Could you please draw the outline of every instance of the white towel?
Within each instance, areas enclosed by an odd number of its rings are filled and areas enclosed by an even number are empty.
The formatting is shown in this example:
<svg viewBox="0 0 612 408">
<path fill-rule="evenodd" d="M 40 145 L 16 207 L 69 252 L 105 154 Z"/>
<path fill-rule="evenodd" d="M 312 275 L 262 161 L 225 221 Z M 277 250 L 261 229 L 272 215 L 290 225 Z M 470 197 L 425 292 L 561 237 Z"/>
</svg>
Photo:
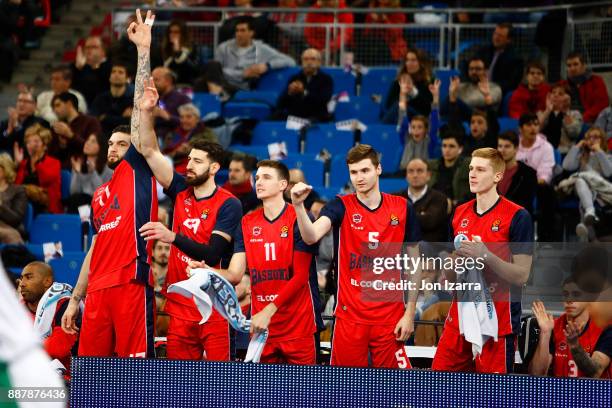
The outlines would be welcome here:
<svg viewBox="0 0 612 408">
<path fill-rule="evenodd" d="M 476 269 L 471 269 L 462 274 L 457 274 L 457 281 L 460 283 L 479 283 L 481 288 L 480 293 L 469 289 L 469 293 L 458 289 L 457 302 L 459 325 L 460 332 L 468 342 L 472 343 L 472 350 L 474 358 L 481 354 L 484 344 L 491 338 L 498 341 L 498 322 L 495 307 L 488 289 L 488 285 L 482 276 L 482 272 Z M 455 248 L 457 249 L 461 246 L 461 241 L 467 240 L 466 235 L 460 234 L 455 239 Z M 480 237 L 473 236 L 475 242 L 480 242 Z"/>
<path fill-rule="evenodd" d="M 52 331 L 52 324 L 56 311 L 58 300 L 65 298 L 70 298 L 73 289 L 71 285 L 62 283 L 54 282 L 52 286 L 45 292 L 38 303 L 34 325 L 35 330 L 42 340 L 50 335 Z"/>
<path fill-rule="evenodd" d="M 188 279 L 168 286 L 168 293 L 176 293 L 187 298 L 192 298 L 202 317 L 200 325 L 208 320 L 212 312 L 213 307 L 226 319 L 235 330 L 249 334 L 251 322 L 242 313 L 234 287 L 224 278 L 213 270 L 200 268 L 192 270 L 192 276 Z M 259 362 L 264 347 L 268 336 L 267 331 L 253 335 L 250 341 L 245 362 Z"/>
</svg>

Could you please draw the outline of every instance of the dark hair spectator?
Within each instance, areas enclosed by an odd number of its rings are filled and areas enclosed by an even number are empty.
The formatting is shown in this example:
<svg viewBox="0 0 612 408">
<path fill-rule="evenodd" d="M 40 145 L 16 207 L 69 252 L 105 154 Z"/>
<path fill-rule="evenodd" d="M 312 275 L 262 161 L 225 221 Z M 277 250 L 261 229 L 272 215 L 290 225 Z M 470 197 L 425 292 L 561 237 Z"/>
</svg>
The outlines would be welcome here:
<svg viewBox="0 0 612 408">
<path fill-rule="evenodd" d="M 66 92 L 73 94 L 78 99 L 78 110 L 83 113 L 87 113 L 87 103 L 83 95 L 78 91 L 71 88 L 72 82 L 72 72 L 69 66 L 59 66 L 52 68 L 50 75 L 50 90 L 43 91 L 36 97 L 37 111 L 38 115 L 51 123 L 57 121 L 58 119 L 53 110 L 52 105 L 52 98 L 56 95 Z"/>
<path fill-rule="evenodd" d="M 184 21 L 180 20 L 172 20 L 169 24 L 165 33 L 161 46 L 161 52 L 165 67 L 170 69 L 177 75 L 177 83 L 182 84 L 193 84 L 194 79 L 198 76 L 199 52 L 198 48 L 192 41 L 188 28 Z"/>
<path fill-rule="evenodd" d="M 108 89 L 111 66 L 110 62 L 106 57 L 106 52 L 104 44 L 101 37 L 97 36 L 91 36 L 85 39 L 84 46 L 78 46 L 75 61 L 71 66 L 73 78 L 73 87 L 82 93 L 86 100 L 89 106 L 92 104 L 96 96 Z"/>
<path fill-rule="evenodd" d="M 551 87 L 546 82 L 546 70 L 543 64 L 538 61 L 531 61 L 526 65 L 524 80 L 513 92 L 508 105 L 508 116 L 517 119 L 524 113 L 542 111 L 546 109 L 546 103 L 547 95 L 550 91 Z"/>
<path fill-rule="evenodd" d="M 516 159 L 519 147 L 519 138 L 516 132 L 511 130 L 499 134 L 497 149 L 502 156 L 505 162 L 505 171 L 502 179 L 498 184 L 497 188 L 499 193 L 507 198 L 511 201 L 525 208 L 529 213 L 533 215 L 533 205 L 537 190 L 537 180 L 536 171 L 522 162 Z"/>
<path fill-rule="evenodd" d="M 93 116 L 97 117 L 101 124 L 103 133 L 108 138 L 110 136 L 112 129 L 120 125 L 129 125 L 133 106 L 133 89 L 130 85 L 130 75 L 127 64 L 122 62 L 113 62 L 109 80 L 111 87 L 97 96 L 92 104 L 90 112 Z"/>
<path fill-rule="evenodd" d="M 562 153 L 566 153 L 579 137 L 583 125 L 582 114 L 577 110 L 571 109 L 571 98 L 567 85 L 561 84 L 557 84 L 552 87 L 550 92 L 547 96 L 545 110 L 537 112 L 538 118 L 540 122 L 541 131 L 552 145 Z"/>
</svg>

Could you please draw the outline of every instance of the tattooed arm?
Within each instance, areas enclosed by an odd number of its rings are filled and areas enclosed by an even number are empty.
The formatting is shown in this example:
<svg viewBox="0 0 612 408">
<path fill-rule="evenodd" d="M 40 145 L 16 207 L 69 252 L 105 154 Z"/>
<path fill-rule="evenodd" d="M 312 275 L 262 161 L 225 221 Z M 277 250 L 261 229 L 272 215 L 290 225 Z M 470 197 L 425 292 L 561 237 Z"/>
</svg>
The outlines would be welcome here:
<svg viewBox="0 0 612 408">
<path fill-rule="evenodd" d="M 145 80 L 149 79 L 151 70 L 150 64 L 151 29 L 155 16 L 148 10 L 144 23 L 139 8 L 136 11 L 136 20 L 130 24 L 127 31 L 129 39 L 136 45 L 138 53 L 137 66 L 135 81 L 134 101 L 131 119 L 131 142 L 140 153 L 141 148 L 140 137 L 140 109 L 139 102 L 142 97 L 144 92 Z"/>
<path fill-rule="evenodd" d="M 580 344 L 578 340 L 583 327 L 579 327 L 576 323 L 569 321 L 564 331 L 573 359 L 577 366 L 587 377 L 594 378 L 599 378 L 610 363 L 610 357 L 603 352 L 606 348 L 599 344 L 604 340 L 608 345 L 607 350 L 609 350 L 609 332 L 605 335 L 602 333 L 593 353 L 589 356 Z M 602 351 L 599 350 L 601 347 Z"/>
</svg>

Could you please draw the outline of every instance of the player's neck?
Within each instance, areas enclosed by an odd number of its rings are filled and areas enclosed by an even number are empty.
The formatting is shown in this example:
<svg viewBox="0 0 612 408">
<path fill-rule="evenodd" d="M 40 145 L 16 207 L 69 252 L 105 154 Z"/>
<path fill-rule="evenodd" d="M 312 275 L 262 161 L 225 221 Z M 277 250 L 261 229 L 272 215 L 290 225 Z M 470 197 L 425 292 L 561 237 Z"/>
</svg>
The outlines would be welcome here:
<svg viewBox="0 0 612 408">
<path fill-rule="evenodd" d="M 382 195 L 378 188 L 374 188 L 369 191 L 364 193 L 357 192 L 356 194 L 359 201 L 366 206 L 371 209 L 375 209 L 379 206 L 382 199 Z"/>
<path fill-rule="evenodd" d="M 496 189 L 496 185 L 493 185 L 489 190 L 481 193 L 477 193 L 476 198 L 476 208 L 478 214 L 482 214 L 489 210 L 499 199 L 499 195 Z"/>
<path fill-rule="evenodd" d="M 217 186 L 216 186 L 213 175 L 206 182 L 198 186 L 194 186 L 194 194 L 196 198 L 197 199 L 198 199 L 211 196 L 214 192 Z"/>
<path fill-rule="evenodd" d="M 24 303 L 29 311 L 32 313 L 36 313 L 37 308 L 38 306 L 39 300 L 35 302 L 24 302 Z"/>
<path fill-rule="evenodd" d="M 580 327 L 584 329 L 584 325 L 589 321 L 590 314 L 586 308 L 583 312 L 574 318 L 573 319 L 568 316 L 567 320 L 571 320 L 575 323 Z"/>
<path fill-rule="evenodd" d="M 282 192 L 276 196 L 267 198 L 263 200 L 263 207 L 265 216 L 268 220 L 272 220 L 276 219 L 285 207 L 286 203 L 283 197 Z"/>
</svg>

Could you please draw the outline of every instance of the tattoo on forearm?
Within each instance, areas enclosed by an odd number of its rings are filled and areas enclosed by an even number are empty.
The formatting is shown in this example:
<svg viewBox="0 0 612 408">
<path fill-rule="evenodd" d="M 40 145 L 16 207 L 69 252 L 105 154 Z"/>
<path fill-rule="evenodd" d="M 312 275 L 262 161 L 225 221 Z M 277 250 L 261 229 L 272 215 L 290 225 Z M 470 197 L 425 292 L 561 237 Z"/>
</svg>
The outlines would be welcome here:
<svg viewBox="0 0 612 408">
<path fill-rule="evenodd" d="M 572 346 L 570 349 L 574 360 L 578 368 L 582 371 L 589 377 L 594 377 L 598 372 L 600 367 L 584 350 L 580 345 Z"/>
<path fill-rule="evenodd" d="M 150 78 L 150 54 L 148 50 L 144 52 L 139 51 L 138 55 L 137 70 L 135 80 L 134 103 L 131 119 L 131 139 L 133 144 L 137 144 L 139 141 L 140 117 L 139 101 L 144 92 L 144 80 Z"/>
</svg>

